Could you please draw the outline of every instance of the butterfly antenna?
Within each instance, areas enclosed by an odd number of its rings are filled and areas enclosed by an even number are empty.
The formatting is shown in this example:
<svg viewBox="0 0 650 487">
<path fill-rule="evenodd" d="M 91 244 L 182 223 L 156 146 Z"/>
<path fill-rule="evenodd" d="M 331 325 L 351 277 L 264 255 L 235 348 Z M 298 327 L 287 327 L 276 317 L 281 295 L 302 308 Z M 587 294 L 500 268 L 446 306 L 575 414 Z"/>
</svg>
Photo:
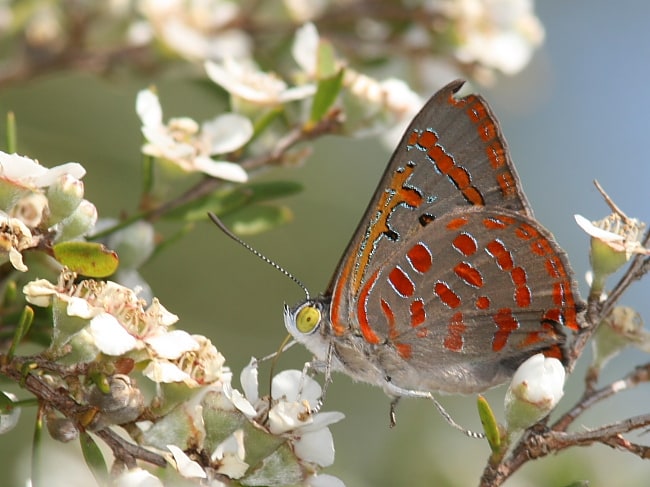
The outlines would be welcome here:
<svg viewBox="0 0 650 487">
<path fill-rule="evenodd" d="M 208 215 L 212 221 L 222 232 L 256 256 L 279 271 L 298 285 L 302 289 L 306 296 L 309 301 L 310 297 L 309 291 L 303 283 L 291 273 L 274 261 L 264 255 L 237 236 L 212 212 L 208 212 Z"/>
</svg>

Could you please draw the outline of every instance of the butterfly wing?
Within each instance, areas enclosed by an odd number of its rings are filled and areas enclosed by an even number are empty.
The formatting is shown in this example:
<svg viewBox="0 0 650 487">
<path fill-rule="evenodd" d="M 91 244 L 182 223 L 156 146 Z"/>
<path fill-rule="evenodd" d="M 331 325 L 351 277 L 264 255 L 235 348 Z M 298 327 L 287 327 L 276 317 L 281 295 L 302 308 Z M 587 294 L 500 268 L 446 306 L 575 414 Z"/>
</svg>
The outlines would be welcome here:
<svg viewBox="0 0 650 487">
<path fill-rule="evenodd" d="M 331 299 L 329 314 L 332 335 L 358 334 L 369 345 L 388 344 L 397 355 L 387 354 L 382 366 L 395 381 L 401 373 L 403 387 L 418 387 L 417 380 L 425 389 L 459 390 L 455 384 L 465 385 L 462 392 L 482 389 L 499 382 L 536 349 L 561 356 L 558 346 L 565 338 L 562 325 L 576 329 L 576 288 L 565 256 L 550 234 L 534 219 L 497 122 L 486 102 L 479 96 L 453 97 L 463 84 L 455 80 L 433 96 L 411 123 L 392 157 L 376 191 L 338 267 L 325 297 Z"/>
</svg>

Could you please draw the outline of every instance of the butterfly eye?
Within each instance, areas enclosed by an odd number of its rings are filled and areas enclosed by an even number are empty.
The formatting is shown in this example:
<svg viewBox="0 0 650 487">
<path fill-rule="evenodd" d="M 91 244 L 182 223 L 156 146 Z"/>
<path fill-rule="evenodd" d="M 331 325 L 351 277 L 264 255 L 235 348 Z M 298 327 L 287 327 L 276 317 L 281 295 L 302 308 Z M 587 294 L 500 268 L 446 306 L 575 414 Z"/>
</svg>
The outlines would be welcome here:
<svg viewBox="0 0 650 487">
<path fill-rule="evenodd" d="M 313 332 L 320 322 L 321 318 L 321 314 L 320 310 L 313 306 L 306 306 L 300 309 L 296 316 L 296 327 L 299 332 L 306 334 Z"/>
</svg>

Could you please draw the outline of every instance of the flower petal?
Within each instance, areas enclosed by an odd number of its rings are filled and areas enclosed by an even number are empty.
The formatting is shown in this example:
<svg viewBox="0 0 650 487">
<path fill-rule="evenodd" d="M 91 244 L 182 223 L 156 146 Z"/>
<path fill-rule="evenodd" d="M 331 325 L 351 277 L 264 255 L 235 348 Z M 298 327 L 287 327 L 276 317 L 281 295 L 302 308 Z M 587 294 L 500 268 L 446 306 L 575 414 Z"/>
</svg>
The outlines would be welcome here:
<svg viewBox="0 0 650 487">
<path fill-rule="evenodd" d="M 301 438 L 294 442 L 294 451 L 298 457 L 306 461 L 315 463 L 323 467 L 331 465 L 334 461 L 335 452 L 334 447 L 333 438 L 328 428 L 323 428 L 316 431 L 301 434 Z"/>
<path fill-rule="evenodd" d="M 123 472 L 114 480 L 113 487 L 164 487 L 163 483 L 156 477 L 147 471 L 141 468 L 134 468 L 134 469 Z"/>
<path fill-rule="evenodd" d="M 240 165 L 225 161 L 215 161 L 207 157 L 197 157 L 194 161 L 195 168 L 200 171 L 213 177 L 236 182 L 245 182 L 248 180 L 248 176 L 244 169 Z"/>
<path fill-rule="evenodd" d="M 310 487 L 345 487 L 345 484 L 338 478 L 330 475 L 324 474 L 319 474 L 321 475 L 314 476 L 307 479 L 307 485 Z"/>
<path fill-rule="evenodd" d="M 51 185 L 57 181 L 62 176 L 67 174 L 77 179 L 81 179 L 86 174 L 86 170 L 81 164 L 74 162 L 69 162 L 49 169 L 44 173 L 34 179 L 34 184 L 39 187 L 46 187 Z"/>
<path fill-rule="evenodd" d="M 146 338 L 145 341 L 151 348 L 155 352 L 158 357 L 173 360 L 177 359 L 183 354 L 189 351 L 194 351 L 198 350 L 200 346 L 190 334 L 183 330 L 173 330 L 162 334 Z"/>
<path fill-rule="evenodd" d="M 237 390 L 232 388 L 231 384 L 227 382 L 223 384 L 223 392 L 224 394 L 236 408 L 247 416 L 252 418 L 256 416 L 257 412 L 253 405 Z"/>
<path fill-rule="evenodd" d="M 100 351 L 108 355 L 114 356 L 118 356 L 136 348 L 137 341 L 133 336 L 128 333 L 115 317 L 107 313 L 101 313 L 90 320 L 89 330 L 95 341 L 96 345 Z"/>
<path fill-rule="evenodd" d="M 197 462 L 193 461 L 178 447 L 174 445 L 167 445 L 167 447 L 171 452 L 175 461 L 177 469 L 181 476 L 188 478 L 207 478 L 207 475 L 201 466 Z"/>
<path fill-rule="evenodd" d="M 185 372 L 173 363 L 165 361 L 152 360 L 143 371 L 143 374 L 155 383 L 193 382 L 193 379 Z"/>
<path fill-rule="evenodd" d="M 237 150 L 250 140 L 254 130 L 252 122 L 246 117 L 233 113 L 225 113 L 209 121 L 204 122 L 202 126 L 203 137 L 210 142 L 211 150 L 210 154 L 225 154 Z"/>
<path fill-rule="evenodd" d="M 597 238 L 606 242 L 619 241 L 625 240 L 624 236 L 611 232 L 602 229 L 596 226 L 591 222 L 581 215 L 575 214 L 574 218 L 576 222 L 586 233 L 595 238 Z"/>
<path fill-rule="evenodd" d="M 252 357 L 249 363 L 242 371 L 240 375 L 240 380 L 245 396 L 251 403 L 255 403 L 259 399 L 258 384 L 258 366 L 257 359 Z"/>
<path fill-rule="evenodd" d="M 157 95 L 152 90 L 146 89 L 148 90 L 141 90 L 138 94 L 136 100 L 136 111 L 141 120 L 143 125 L 149 127 L 156 127 L 162 125 L 162 109 Z"/>
<path fill-rule="evenodd" d="M 290 402 L 306 400 L 312 405 L 315 405 L 321 396 L 322 390 L 319 384 L 314 380 L 300 371 L 293 369 L 280 372 L 272 380 L 271 394 L 274 399 L 279 399 L 284 397 L 286 401 Z"/>
<path fill-rule="evenodd" d="M 320 40 L 318 31 L 313 23 L 310 22 L 305 24 L 296 31 L 292 48 L 292 56 L 297 63 L 309 76 L 314 77 L 316 76 L 318 48 Z"/>
</svg>

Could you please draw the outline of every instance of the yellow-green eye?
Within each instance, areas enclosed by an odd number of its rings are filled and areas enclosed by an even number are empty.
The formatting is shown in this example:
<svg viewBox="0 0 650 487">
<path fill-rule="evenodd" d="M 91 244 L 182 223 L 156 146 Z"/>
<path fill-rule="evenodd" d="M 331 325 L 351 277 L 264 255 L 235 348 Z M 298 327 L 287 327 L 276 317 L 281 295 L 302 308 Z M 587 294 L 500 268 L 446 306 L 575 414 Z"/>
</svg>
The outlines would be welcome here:
<svg viewBox="0 0 650 487">
<path fill-rule="evenodd" d="M 306 334 L 311 333 L 316 327 L 320 323 L 321 315 L 320 310 L 313 306 L 305 306 L 297 313 L 296 318 L 296 327 L 299 332 Z"/>
</svg>

